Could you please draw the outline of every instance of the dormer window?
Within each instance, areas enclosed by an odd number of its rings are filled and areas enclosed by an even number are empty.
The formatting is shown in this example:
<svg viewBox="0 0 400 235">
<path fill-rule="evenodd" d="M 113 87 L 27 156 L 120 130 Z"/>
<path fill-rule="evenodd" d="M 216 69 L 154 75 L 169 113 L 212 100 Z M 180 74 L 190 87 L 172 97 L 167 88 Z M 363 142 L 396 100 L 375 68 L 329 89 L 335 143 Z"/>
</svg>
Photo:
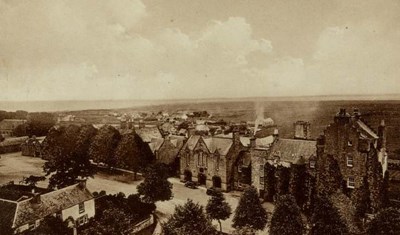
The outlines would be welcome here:
<svg viewBox="0 0 400 235">
<path fill-rule="evenodd" d="M 310 160 L 309 165 L 310 168 L 314 169 L 316 164 L 315 160 Z"/>
<path fill-rule="evenodd" d="M 347 187 L 349 188 L 353 188 L 351 189 L 355 188 L 355 180 L 353 176 L 349 176 L 351 177 L 348 177 L 347 183 Z"/>
<path fill-rule="evenodd" d="M 353 146 L 352 141 L 349 140 L 347 144 L 349 147 Z"/>
<path fill-rule="evenodd" d="M 353 156 L 349 155 L 347 157 L 347 166 L 349 167 L 353 167 Z"/>
</svg>

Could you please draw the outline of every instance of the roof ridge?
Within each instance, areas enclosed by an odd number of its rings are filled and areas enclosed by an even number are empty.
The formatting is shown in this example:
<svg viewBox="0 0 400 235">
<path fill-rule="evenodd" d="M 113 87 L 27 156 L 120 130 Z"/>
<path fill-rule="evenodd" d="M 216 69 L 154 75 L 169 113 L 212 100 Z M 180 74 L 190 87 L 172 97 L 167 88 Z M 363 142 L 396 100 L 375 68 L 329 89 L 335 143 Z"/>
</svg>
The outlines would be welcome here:
<svg viewBox="0 0 400 235">
<path fill-rule="evenodd" d="M 42 194 L 40 194 L 41 198 L 43 196 L 47 196 L 51 194 L 53 194 L 57 192 L 64 191 L 67 189 L 71 188 L 76 187 L 80 184 L 79 183 L 75 183 L 77 184 L 70 185 L 66 187 L 59 189 L 55 190 Z M 34 198 L 31 198 L 33 197 L 29 198 L 25 200 L 21 200 L 20 202 L 25 202 L 30 200 Z"/>
<path fill-rule="evenodd" d="M 17 201 L 7 200 L 9 199 L 0 198 L 1 201 L 13 203 L 18 204 L 18 202 Z"/>
</svg>

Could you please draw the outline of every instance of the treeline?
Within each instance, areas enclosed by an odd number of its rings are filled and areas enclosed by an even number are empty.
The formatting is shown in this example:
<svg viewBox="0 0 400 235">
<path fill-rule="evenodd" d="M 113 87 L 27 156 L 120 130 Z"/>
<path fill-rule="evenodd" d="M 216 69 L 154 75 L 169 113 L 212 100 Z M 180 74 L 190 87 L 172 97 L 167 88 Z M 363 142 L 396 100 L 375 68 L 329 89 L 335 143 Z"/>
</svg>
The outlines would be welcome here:
<svg viewBox="0 0 400 235">
<path fill-rule="evenodd" d="M 18 137 L 23 136 L 45 136 L 51 127 L 55 126 L 56 120 L 54 114 L 45 112 L 37 112 L 29 113 L 25 111 L 7 112 L 0 109 L 0 121 L 7 119 L 18 119 L 27 120 L 27 122 L 23 124 L 17 126 L 14 130 L 14 135 Z"/>
<path fill-rule="evenodd" d="M 137 172 L 147 167 L 150 163 L 154 162 L 154 157 L 148 145 L 135 133 L 129 133 L 122 135 L 114 127 L 106 125 L 102 127 L 98 130 L 91 125 L 85 125 L 81 126 L 73 125 L 66 127 L 54 127 L 50 129 L 43 143 L 43 156 L 47 161 L 44 166 L 45 175 L 51 175 L 49 183 L 49 187 L 54 188 L 59 188 L 76 183 L 79 177 L 93 177 L 96 168 L 92 166 L 90 160 L 96 163 L 102 163 L 110 168 L 117 167 Z"/>
</svg>

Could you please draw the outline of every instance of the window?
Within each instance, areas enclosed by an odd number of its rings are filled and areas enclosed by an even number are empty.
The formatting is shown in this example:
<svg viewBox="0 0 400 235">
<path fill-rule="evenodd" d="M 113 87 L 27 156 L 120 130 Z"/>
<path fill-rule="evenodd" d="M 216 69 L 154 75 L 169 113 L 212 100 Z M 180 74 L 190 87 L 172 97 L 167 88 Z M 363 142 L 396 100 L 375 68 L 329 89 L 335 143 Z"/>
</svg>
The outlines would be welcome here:
<svg viewBox="0 0 400 235">
<path fill-rule="evenodd" d="M 349 167 L 353 167 L 353 156 L 349 155 L 347 157 L 347 166 Z"/>
<path fill-rule="evenodd" d="M 264 177 L 262 176 L 260 176 L 260 185 L 263 186 L 264 186 Z"/>
<path fill-rule="evenodd" d="M 77 224 L 80 226 L 88 222 L 88 218 L 87 215 L 86 215 L 79 217 L 77 220 Z"/>
<path fill-rule="evenodd" d="M 190 164 L 190 154 L 188 151 L 186 154 L 186 166 L 189 166 Z"/>
<path fill-rule="evenodd" d="M 352 141 L 349 140 L 348 142 L 348 146 L 353 146 Z"/>
<path fill-rule="evenodd" d="M 201 151 L 199 151 L 197 157 L 198 155 L 198 166 L 201 167 L 207 167 L 207 155 L 205 154 Z"/>
<path fill-rule="evenodd" d="M 218 171 L 219 171 L 219 166 L 220 160 L 219 155 L 215 155 L 215 164 L 214 162 L 215 166 L 215 170 Z"/>
<path fill-rule="evenodd" d="M 80 203 L 79 206 L 79 212 L 80 214 L 85 212 L 85 210 L 84 203 Z"/>
<path fill-rule="evenodd" d="M 349 178 L 348 176 L 347 187 L 350 188 L 354 188 L 355 186 L 355 184 L 354 177 L 350 176 Z"/>
<path fill-rule="evenodd" d="M 315 166 L 316 162 L 314 160 L 310 160 L 309 165 L 310 168 L 315 168 Z"/>
</svg>

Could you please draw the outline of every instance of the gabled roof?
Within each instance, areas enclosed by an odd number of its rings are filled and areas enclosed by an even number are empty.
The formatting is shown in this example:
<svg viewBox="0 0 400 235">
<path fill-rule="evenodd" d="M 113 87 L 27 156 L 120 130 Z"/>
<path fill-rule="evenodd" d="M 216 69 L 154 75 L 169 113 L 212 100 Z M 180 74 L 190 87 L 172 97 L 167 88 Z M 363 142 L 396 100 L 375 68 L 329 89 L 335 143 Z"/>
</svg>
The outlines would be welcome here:
<svg viewBox="0 0 400 235">
<path fill-rule="evenodd" d="M 211 153 L 218 151 L 219 154 L 225 156 L 228 152 L 230 148 L 233 144 L 233 140 L 230 138 L 207 137 L 203 137 L 198 135 L 194 135 L 189 138 L 184 147 L 190 150 L 193 150 L 196 146 L 199 140 L 202 139 L 206 145 L 206 146 L 210 152 Z"/>
<path fill-rule="evenodd" d="M 81 187 L 78 183 L 61 189 L 44 194 L 40 195 L 40 203 L 35 203 L 33 198 L 18 202 L 17 210 L 15 214 L 14 227 L 18 227 L 58 212 L 94 198 L 92 194 L 85 187 Z"/>
<path fill-rule="evenodd" d="M 158 151 L 162 144 L 163 144 L 164 140 L 163 138 L 154 138 L 150 140 L 152 141 L 148 144 L 150 148 L 153 153 L 156 151 Z"/>
<path fill-rule="evenodd" d="M 26 142 L 29 138 L 28 136 L 24 136 L 22 137 L 15 137 L 7 138 L 2 142 L 0 142 L 0 147 L 16 145 L 19 145 Z"/>
<path fill-rule="evenodd" d="M 5 119 L 0 122 L 0 129 L 9 129 L 11 130 L 15 128 L 19 125 L 26 123 L 27 121 L 23 119 Z"/>
<path fill-rule="evenodd" d="M 357 120 L 358 127 L 362 130 L 362 134 L 364 134 L 364 137 L 366 138 L 370 137 L 369 138 L 377 139 L 379 138 L 375 132 L 368 126 L 363 122 L 361 120 Z M 365 136 L 366 135 L 368 136 Z"/>
<path fill-rule="evenodd" d="M 307 161 L 312 155 L 316 155 L 316 141 L 305 140 L 291 139 L 278 139 L 272 146 L 271 151 L 270 158 L 274 158 L 275 156 L 279 156 L 281 161 L 293 163 L 297 163 L 299 158 L 303 157 Z"/>
<path fill-rule="evenodd" d="M 207 147 L 211 153 L 213 153 L 217 151 L 220 155 L 224 156 L 226 155 L 233 144 L 233 143 L 232 139 L 222 138 L 212 137 L 206 138 L 208 137 L 202 137 Z"/>
<path fill-rule="evenodd" d="M 162 136 L 158 128 L 159 127 L 153 126 L 155 127 L 146 127 L 148 126 L 142 128 L 138 128 L 135 130 L 137 134 L 141 137 L 143 141 L 149 143 L 154 138 L 162 138 Z"/>
</svg>

